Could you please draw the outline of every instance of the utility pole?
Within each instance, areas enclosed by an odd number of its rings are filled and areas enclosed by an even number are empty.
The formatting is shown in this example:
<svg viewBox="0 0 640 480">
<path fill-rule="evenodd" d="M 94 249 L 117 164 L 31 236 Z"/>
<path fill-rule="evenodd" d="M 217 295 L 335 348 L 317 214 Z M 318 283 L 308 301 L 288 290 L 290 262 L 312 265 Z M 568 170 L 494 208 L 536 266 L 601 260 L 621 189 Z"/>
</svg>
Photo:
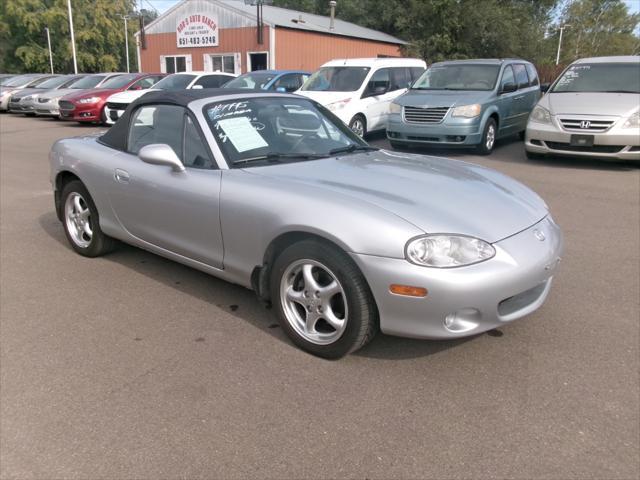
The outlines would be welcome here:
<svg viewBox="0 0 640 480">
<path fill-rule="evenodd" d="M 130 69 L 129 64 L 130 64 L 129 57 L 128 36 L 128 32 L 127 21 L 130 17 L 127 15 L 120 15 L 124 20 L 124 25 L 125 43 L 126 63 L 126 67 L 127 73 L 130 73 Z"/>
<path fill-rule="evenodd" d="M 52 54 L 51 44 L 50 37 L 50 32 L 48 27 L 45 27 L 46 34 L 47 38 L 48 48 L 50 61 L 50 65 L 51 73 L 53 74 L 54 72 Z"/>
<path fill-rule="evenodd" d="M 69 21 L 71 41 L 73 58 L 74 69 L 74 73 L 77 74 L 78 72 L 77 64 L 76 51 L 74 33 L 72 13 L 71 0 L 67 0 L 68 6 Z"/>
<path fill-rule="evenodd" d="M 558 65 L 559 64 L 561 49 L 563 34 L 564 29 L 569 27 L 572 25 L 567 24 L 566 25 L 562 25 L 559 30 L 560 30 L 558 47 L 556 61 L 556 65 Z"/>
</svg>

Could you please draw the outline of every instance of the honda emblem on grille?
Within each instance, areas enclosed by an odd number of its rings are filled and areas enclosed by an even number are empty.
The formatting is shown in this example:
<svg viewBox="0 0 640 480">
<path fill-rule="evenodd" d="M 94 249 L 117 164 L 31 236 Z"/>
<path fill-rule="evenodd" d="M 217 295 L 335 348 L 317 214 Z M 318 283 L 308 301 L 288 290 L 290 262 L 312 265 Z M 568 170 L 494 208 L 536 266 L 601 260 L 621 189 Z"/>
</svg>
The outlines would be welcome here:
<svg viewBox="0 0 640 480">
<path fill-rule="evenodd" d="M 584 121 L 581 121 L 580 126 L 581 129 L 589 129 L 591 125 L 590 121 L 586 120 L 582 120 Z"/>
<path fill-rule="evenodd" d="M 537 229 L 536 228 L 533 232 L 535 238 L 542 242 L 543 241 L 545 241 L 546 237 L 544 233 L 541 231 Z"/>
</svg>

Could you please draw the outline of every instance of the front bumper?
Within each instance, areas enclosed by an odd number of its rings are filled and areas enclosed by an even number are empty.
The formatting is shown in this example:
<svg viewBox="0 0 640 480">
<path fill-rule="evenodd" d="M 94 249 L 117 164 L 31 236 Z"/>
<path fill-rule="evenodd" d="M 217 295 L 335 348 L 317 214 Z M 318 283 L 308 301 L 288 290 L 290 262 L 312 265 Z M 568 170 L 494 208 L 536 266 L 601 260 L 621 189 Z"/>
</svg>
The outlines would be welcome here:
<svg viewBox="0 0 640 480">
<path fill-rule="evenodd" d="M 495 243 L 496 256 L 488 261 L 460 268 L 440 269 L 417 266 L 404 260 L 356 254 L 351 254 L 363 273 L 369 284 L 379 309 L 381 330 L 387 334 L 416 338 L 433 339 L 459 338 L 480 333 L 503 325 L 533 312 L 543 304 L 550 290 L 553 275 L 560 260 L 563 248 L 563 238 L 559 227 L 548 216 L 536 224 L 517 234 Z M 408 297 L 393 294 L 388 290 L 391 284 L 407 285 L 427 288 L 428 294 L 423 298 Z M 544 241 L 538 239 L 539 231 L 544 235 Z"/>
<path fill-rule="evenodd" d="M 549 154 L 563 156 L 574 156 L 620 160 L 640 160 L 640 134 L 637 130 L 632 128 L 624 129 L 617 125 L 624 122 L 620 120 L 605 132 L 591 132 L 569 131 L 565 130 L 558 124 L 558 120 L 554 117 L 551 124 L 544 124 L 530 121 L 527 126 L 525 140 L 525 148 L 527 152 L 538 154 Z M 571 145 L 571 136 L 583 134 L 593 135 L 593 147 L 576 147 Z"/>
<path fill-rule="evenodd" d="M 107 125 L 113 125 L 122 115 L 126 109 L 121 109 L 109 108 L 109 104 L 105 104 L 104 111 Z"/>
<path fill-rule="evenodd" d="M 9 101 L 8 106 L 8 111 L 12 113 L 33 113 L 34 111 L 33 103 L 21 101 L 22 102 L 15 102 Z"/>
<path fill-rule="evenodd" d="M 427 124 L 417 124 L 404 122 L 401 114 L 390 114 L 388 118 L 387 131 L 387 136 L 389 140 L 408 144 L 436 144 L 452 146 L 467 146 L 476 145 L 481 142 L 483 133 L 479 116 L 473 119 L 456 119 L 453 123 L 448 114 L 441 123 Z"/>
<path fill-rule="evenodd" d="M 103 103 L 89 104 L 83 104 L 75 103 L 73 109 L 64 108 L 60 105 L 59 110 L 60 119 L 81 122 L 97 122 L 102 121 L 100 117 L 103 105 Z"/>
</svg>

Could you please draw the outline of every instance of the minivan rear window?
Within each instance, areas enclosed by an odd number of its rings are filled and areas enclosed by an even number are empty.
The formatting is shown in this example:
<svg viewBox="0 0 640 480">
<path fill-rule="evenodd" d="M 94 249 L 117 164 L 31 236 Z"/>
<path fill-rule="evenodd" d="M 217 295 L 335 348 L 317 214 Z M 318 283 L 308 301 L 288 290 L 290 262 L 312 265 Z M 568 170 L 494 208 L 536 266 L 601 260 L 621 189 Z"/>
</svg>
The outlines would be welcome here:
<svg viewBox="0 0 640 480">
<path fill-rule="evenodd" d="M 569 67 L 556 82 L 551 93 L 585 92 L 608 93 L 640 93 L 639 63 L 593 63 L 591 64 L 576 64 Z"/>
<path fill-rule="evenodd" d="M 416 81 L 412 88 L 418 90 L 453 90 L 476 91 L 489 91 L 494 89 L 500 69 L 500 65 L 464 64 L 442 64 L 432 66 Z"/>
</svg>

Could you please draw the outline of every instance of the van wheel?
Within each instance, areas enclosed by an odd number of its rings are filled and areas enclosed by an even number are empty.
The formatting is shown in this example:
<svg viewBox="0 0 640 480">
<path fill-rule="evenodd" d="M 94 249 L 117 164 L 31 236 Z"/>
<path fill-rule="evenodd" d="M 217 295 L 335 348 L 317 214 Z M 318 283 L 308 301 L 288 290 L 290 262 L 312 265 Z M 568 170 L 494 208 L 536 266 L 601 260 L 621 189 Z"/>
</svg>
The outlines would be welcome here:
<svg viewBox="0 0 640 480">
<path fill-rule="evenodd" d="M 361 114 L 357 114 L 350 120 L 349 127 L 351 130 L 362 138 L 366 135 L 367 131 L 366 118 Z"/>
<path fill-rule="evenodd" d="M 481 155 L 488 155 L 492 152 L 495 145 L 496 138 L 497 134 L 497 126 L 496 122 L 493 118 L 489 118 L 485 126 L 481 142 L 476 148 L 477 153 Z"/>
</svg>

